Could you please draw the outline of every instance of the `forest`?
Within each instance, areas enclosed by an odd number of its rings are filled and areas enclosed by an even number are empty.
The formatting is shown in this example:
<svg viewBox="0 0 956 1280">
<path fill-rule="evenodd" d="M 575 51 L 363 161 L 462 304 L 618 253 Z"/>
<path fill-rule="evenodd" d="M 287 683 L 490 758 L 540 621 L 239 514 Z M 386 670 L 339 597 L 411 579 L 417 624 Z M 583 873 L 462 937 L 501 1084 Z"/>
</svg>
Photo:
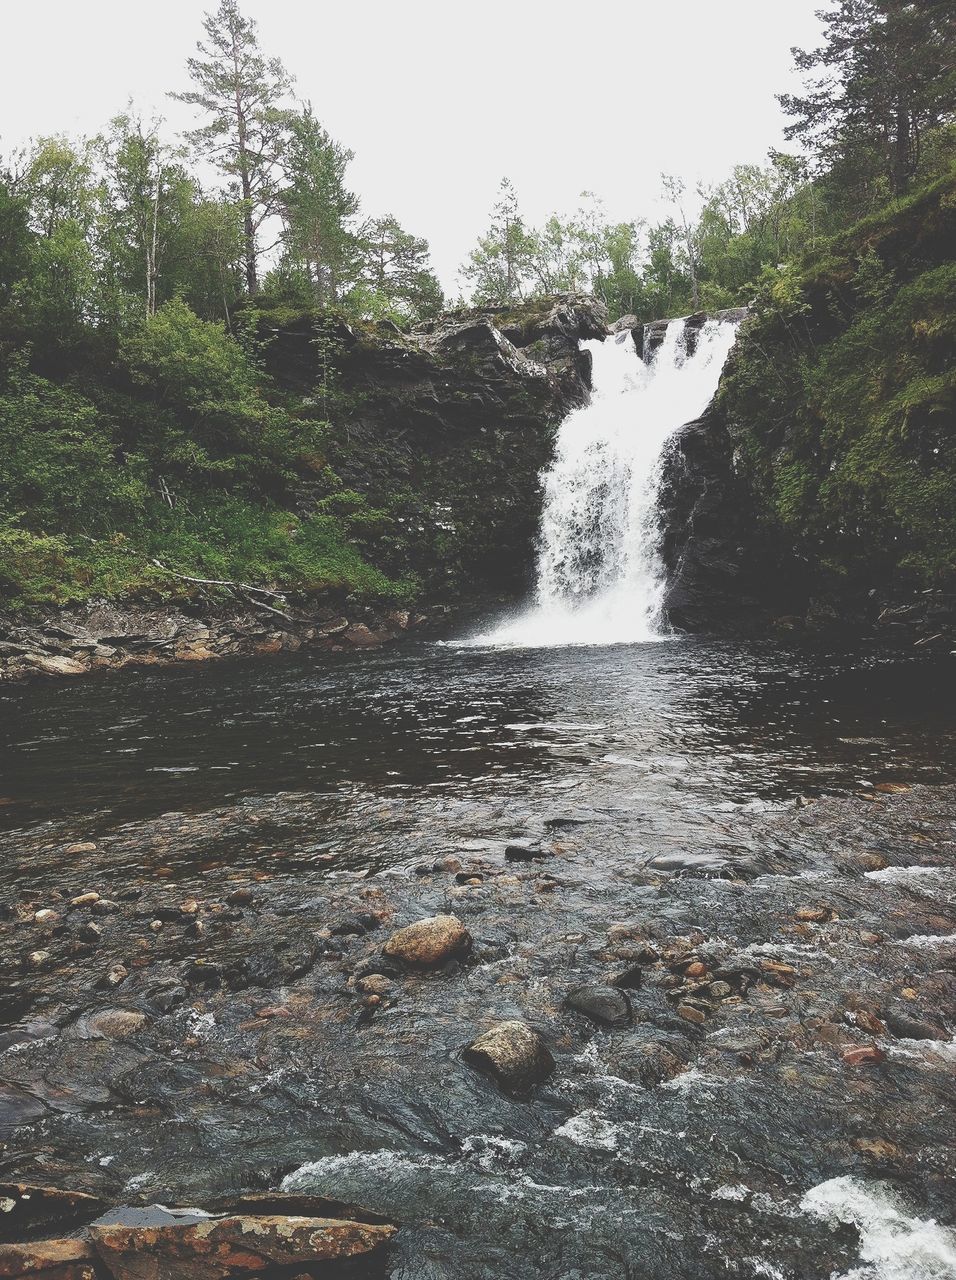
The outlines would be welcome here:
<svg viewBox="0 0 956 1280">
<path fill-rule="evenodd" d="M 665 220 L 610 222 L 598 195 L 585 192 L 575 213 L 529 226 L 512 183 L 503 178 L 487 228 L 461 269 L 462 296 L 447 300 L 429 263 L 428 244 L 389 214 L 369 216 L 349 184 L 350 150 L 327 133 L 311 103 L 299 101 L 282 61 L 261 48 L 256 27 L 233 0 L 209 14 L 177 98 L 195 111 L 195 129 L 176 139 L 128 106 L 96 138 L 43 137 L 0 161 L 0 588 L 10 607 L 173 587 L 165 569 L 311 588 L 330 582 L 375 595 L 407 598 L 416 586 L 408 576 L 383 573 L 375 547 L 395 518 L 340 481 L 325 457 L 349 406 L 333 391 L 336 323 L 408 328 L 433 321 L 444 307 L 510 307 L 560 293 L 593 293 L 611 315 L 647 320 L 749 303 L 799 311 L 802 273 L 859 220 L 887 215 L 951 172 L 956 161 L 954 21 L 951 4 L 843 1 L 827 14 L 822 48 L 793 52 L 807 91 L 781 98 L 795 150 L 771 153 L 765 165 L 742 164 L 714 188 L 689 189 L 679 177 L 662 175 Z M 309 314 L 326 373 L 320 397 L 290 397 L 265 372 L 269 334 L 283 318 Z M 885 267 L 865 248 L 851 265 L 873 306 L 893 286 Z M 319 498 L 304 516 L 294 500 L 304 478 Z M 945 376 L 933 395 L 952 396 Z"/>
</svg>

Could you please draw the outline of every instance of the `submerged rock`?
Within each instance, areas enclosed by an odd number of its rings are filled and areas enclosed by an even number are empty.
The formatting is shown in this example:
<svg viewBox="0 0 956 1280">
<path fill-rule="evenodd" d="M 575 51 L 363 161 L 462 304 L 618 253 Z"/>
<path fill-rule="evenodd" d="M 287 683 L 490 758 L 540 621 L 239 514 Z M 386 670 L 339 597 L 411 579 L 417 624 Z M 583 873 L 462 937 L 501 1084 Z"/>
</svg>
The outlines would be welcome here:
<svg viewBox="0 0 956 1280">
<path fill-rule="evenodd" d="M 449 960 L 465 954 L 471 947 L 471 935 L 457 916 L 443 914 L 420 920 L 396 932 L 386 943 L 383 949 L 384 955 L 415 968 L 431 968 L 440 966 Z"/>
<path fill-rule="evenodd" d="M 465 1060 L 493 1077 L 507 1093 L 525 1094 L 552 1074 L 555 1068 L 554 1059 L 540 1035 L 526 1023 L 516 1020 L 508 1020 L 496 1024 L 469 1044 L 462 1053 Z"/>
<path fill-rule="evenodd" d="M 629 1025 L 631 1018 L 631 1004 L 626 994 L 619 987 L 596 984 L 586 984 L 573 989 L 568 995 L 565 1004 L 571 1009 L 602 1025 L 618 1027 Z"/>
</svg>

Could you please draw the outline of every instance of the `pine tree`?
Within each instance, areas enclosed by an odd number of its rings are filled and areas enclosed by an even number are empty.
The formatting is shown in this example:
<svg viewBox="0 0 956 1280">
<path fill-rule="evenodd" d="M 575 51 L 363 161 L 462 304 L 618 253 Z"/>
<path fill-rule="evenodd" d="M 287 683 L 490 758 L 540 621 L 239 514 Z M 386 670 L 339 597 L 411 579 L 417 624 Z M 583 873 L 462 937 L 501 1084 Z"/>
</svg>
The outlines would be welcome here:
<svg viewBox="0 0 956 1280">
<path fill-rule="evenodd" d="M 279 59 L 265 57 L 259 46 L 255 22 L 242 15 L 235 0 L 222 0 L 217 11 L 203 18 L 207 40 L 197 45 L 198 56 L 188 59 L 187 68 L 196 89 L 171 96 L 201 109 L 208 117 L 207 123 L 186 135 L 200 153 L 216 162 L 235 187 L 237 198 L 242 201 L 246 284 L 250 295 L 258 288 L 259 233 L 264 221 L 277 212 L 282 160 L 287 138 L 287 114 L 281 107 L 294 82 Z"/>
<path fill-rule="evenodd" d="M 792 50 L 797 68 L 808 74 L 805 94 L 778 96 L 785 113 L 795 117 L 785 134 L 817 147 L 821 164 L 828 165 L 873 154 L 896 196 L 905 192 L 919 165 L 923 132 L 955 117 L 956 108 L 956 9 L 950 0 L 839 0 L 836 7 L 819 15 L 825 24 L 825 43 L 814 51 Z"/>
<path fill-rule="evenodd" d="M 441 287 L 429 264 L 429 246 L 426 240 L 407 233 L 393 215 L 367 221 L 362 230 L 361 236 L 365 262 L 363 275 L 367 286 L 393 310 L 406 319 L 430 319 L 441 310 L 443 299 Z"/>
<path fill-rule="evenodd" d="M 473 282 L 474 297 L 478 302 L 509 306 L 521 299 L 534 264 L 535 238 L 525 225 L 519 209 L 515 191 L 508 178 L 502 178 L 499 190 L 499 197 L 493 209 L 491 225 L 487 233 L 481 237 L 462 271 L 464 278 Z"/>
<path fill-rule="evenodd" d="M 283 269 L 304 274 L 311 295 L 319 305 L 326 306 L 339 301 L 359 277 L 361 248 L 353 223 L 359 209 L 359 197 L 346 186 L 346 172 L 354 153 L 333 140 L 316 118 L 310 105 L 287 117 L 289 140 L 286 157 L 287 180 L 280 194 L 280 204 L 285 224 Z"/>
</svg>

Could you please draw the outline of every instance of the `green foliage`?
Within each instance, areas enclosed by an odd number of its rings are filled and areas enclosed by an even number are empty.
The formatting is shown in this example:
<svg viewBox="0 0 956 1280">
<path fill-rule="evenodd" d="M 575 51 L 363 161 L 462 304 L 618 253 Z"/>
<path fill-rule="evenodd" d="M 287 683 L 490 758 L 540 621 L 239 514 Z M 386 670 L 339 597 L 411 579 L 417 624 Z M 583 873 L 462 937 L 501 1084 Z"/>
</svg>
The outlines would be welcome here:
<svg viewBox="0 0 956 1280">
<path fill-rule="evenodd" d="M 268 403 L 261 390 L 262 376 L 246 349 L 218 323 L 200 320 L 183 302 L 170 302 L 123 337 L 120 351 L 133 379 L 167 415 L 165 458 L 176 471 L 223 484 L 242 483 L 273 487 L 290 478 L 297 456 L 314 448 L 318 439 L 316 426 Z"/>
<path fill-rule="evenodd" d="M 490 228 L 479 240 L 462 271 L 463 277 L 472 282 L 475 300 L 481 304 L 510 305 L 523 298 L 530 278 L 536 248 L 535 237 L 526 226 L 519 209 L 516 192 L 508 179 L 503 177 L 499 187 L 498 199 L 493 207 Z"/>
<path fill-rule="evenodd" d="M 915 194 L 905 205 L 868 220 L 828 244 L 804 268 L 769 279 L 762 292 L 757 315 L 723 385 L 722 400 L 744 465 L 763 504 L 763 516 L 811 559 L 836 566 L 863 582 L 877 582 L 904 572 L 924 587 L 956 572 L 956 376 L 950 355 L 956 344 L 956 270 L 949 246 L 956 242 L 956 179 L 950 178 Z"/>
<path fill-rule="evenodd" d="M 11 300 L 18 284 L 25 279 L 29 272 L 32 240 L 29 227 L 29 210 L 26 201 L 12 192 L 9 184 L 0 176 L 0 308 L 5 307 Z"/>
<path fill-rule="evenodd" d="M 780 94 L 781 105 L 794 119 L 786 135 L 812 144 L 822 165 L 880 174 L 894 196 L 903 194 L 920 169 L 923 134 L 956 115 L 956 74 L 951 53 L 956 39 L 956 14 L 950 0 L 926 0 L 920 3 L 902 3 L 898 0 L 837 0 L 833 8 L 820 14 L 825 23 L 824 44 L 814 51 L 794 50 L 796 67 L 807 75 L 804 95 Z"/>
<path fill-rule="evenodd" d="M 29 512 L 30 524 L 36 529 L 95 532 L 109 529 L 114 518 L 128 518 L 144 498 L 141 461 L 137 456 L 126 457 L 123 467 L 117 467 L 117 435 L 110 423 L 88 399 L 72 389 L 30 374 L 22 358 L 15 360 L 0 393 L 0 513 Z M 108 510 L 103 504 L 106 494 L 109 498 Z"/>
</svg>

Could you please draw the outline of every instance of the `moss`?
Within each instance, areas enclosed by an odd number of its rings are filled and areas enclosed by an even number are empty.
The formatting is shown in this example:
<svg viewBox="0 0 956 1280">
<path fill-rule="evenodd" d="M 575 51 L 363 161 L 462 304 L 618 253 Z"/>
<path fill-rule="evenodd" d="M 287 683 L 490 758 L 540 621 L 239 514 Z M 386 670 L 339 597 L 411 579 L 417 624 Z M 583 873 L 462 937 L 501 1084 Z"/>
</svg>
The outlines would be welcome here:
<svg viewBox="0 0 956 1280">
<path fill-rule="evenodd" d="M 765 285 L 722 387 L 720 402 L 735 440 L 738 458 L 753 487 L 760 521 L 809 560 L 840 574 L 851 573 L 863 584 L 900 578 L 928 587 L 956 572 L 956 373 L 951 356 L 956 344 L 956 265 L 951 257 L 956 238 L 956 179 L 953 175 L 868 219 L 835 240 L 799 271 L 779 274 Z"/>
</svg>

